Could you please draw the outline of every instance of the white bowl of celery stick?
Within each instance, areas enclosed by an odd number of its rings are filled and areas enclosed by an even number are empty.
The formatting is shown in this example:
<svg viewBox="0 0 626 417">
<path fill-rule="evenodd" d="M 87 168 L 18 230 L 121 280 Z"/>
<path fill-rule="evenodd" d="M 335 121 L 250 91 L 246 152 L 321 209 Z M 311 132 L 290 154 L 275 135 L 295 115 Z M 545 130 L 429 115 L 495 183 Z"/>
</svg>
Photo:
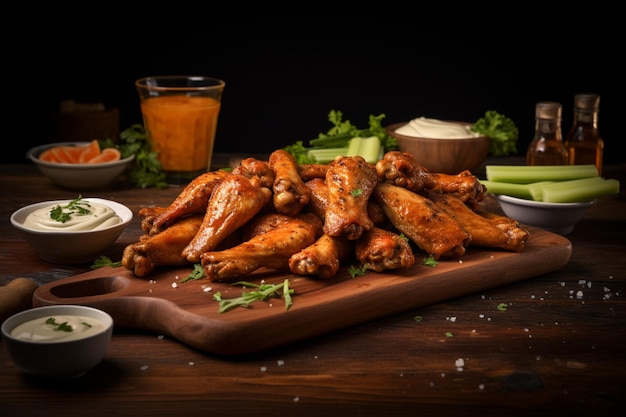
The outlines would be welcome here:
<svg viewBox="0 0 626 417">
<path fill-rule="evenodd" d="M 619 193 L 620 185 L 618 180 L 600 177 L 594 165 L 530 166 L 510 166 L 488 165 L 486 169 L 486 180 L 480 180 L 487 192 L 495 196 L 505 214 L 523 224 L 541 228 L 564 235 L 569 234 L 591 205 L 599 198 Z"/>
</svg>

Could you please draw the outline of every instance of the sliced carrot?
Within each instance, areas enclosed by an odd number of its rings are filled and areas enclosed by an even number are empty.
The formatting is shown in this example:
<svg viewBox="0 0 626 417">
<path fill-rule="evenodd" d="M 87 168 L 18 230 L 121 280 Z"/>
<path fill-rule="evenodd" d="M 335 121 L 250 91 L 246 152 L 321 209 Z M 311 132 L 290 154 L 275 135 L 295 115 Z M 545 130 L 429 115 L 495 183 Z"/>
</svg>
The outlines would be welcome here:
<svg viewBox="0 0 626 417">
<path fill-rule="evenodd" d="M 121 154 L 119 150 L 115 148 L 104 148 L 100 154 L 93 158 L 88 161 L 88 163 L 101 163 L 115 161 L 121 159 Z"/>
<path fill-rule="evenodd" d="M 88 145 L 84 146 L 79 156 L 78 163 L 86 163 L 100 154 L 100 148 L 98 140 L 92 140 Z"/>
</svg>

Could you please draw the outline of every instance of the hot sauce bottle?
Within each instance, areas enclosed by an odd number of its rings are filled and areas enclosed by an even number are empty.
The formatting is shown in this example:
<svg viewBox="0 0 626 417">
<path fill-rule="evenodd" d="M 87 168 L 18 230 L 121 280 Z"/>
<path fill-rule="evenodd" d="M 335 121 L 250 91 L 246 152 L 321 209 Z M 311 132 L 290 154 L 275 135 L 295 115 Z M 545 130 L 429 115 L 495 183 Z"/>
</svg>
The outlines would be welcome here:
<svg viewBox="0 0 626 417">
<path fill-rule="evenodd" d="M 574 114 L 572 127 L 567 134 L 564 143 L 569 155 L 569 165 L 591 164 L 595 165 L 600 176 L 602 171 L 604 142 L 598 130 L 598 117 L 600 96 L 592 93 L 586 93 L 584 94 L 576 94 L 574 100 Z"/>
<path fill-rule="evenodd" d="M 562 114 L 562 107 L 560 103 L 548 101 L 536 103 L 535 114 L 535 129 L 534 136 L 527 150 L 526 161 L 526 165 L 568 165 L 568 152 L 563 143 L 561 124 Z"/>
</svg>

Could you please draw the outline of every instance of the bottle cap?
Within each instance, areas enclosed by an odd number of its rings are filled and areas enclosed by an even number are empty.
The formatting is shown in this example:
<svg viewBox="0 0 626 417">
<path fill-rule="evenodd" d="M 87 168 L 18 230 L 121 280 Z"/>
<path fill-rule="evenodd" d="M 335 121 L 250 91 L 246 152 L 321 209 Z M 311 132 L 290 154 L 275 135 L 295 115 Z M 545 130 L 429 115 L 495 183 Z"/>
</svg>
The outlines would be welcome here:
<svg viewBox="0 0 626 417">
<path fill-rule="evenodd" d="M 581 94 L 576 94 L 574 100 L 575 104 L 575 108 L 588 109 L 593 110 L 597 110 L 599 107 L 600 96 L 598 94 L 590 93 L 579 93 Z"/>
<path fill-rule="evenodd" d="M 540 102 L 536 104 L 536 109 L 535 114 L 537 119 L 561 119 L 562 109 L 562 105 L 557 102 L 552 102 L 546 101 L 548 102 Z"/>
</svg>

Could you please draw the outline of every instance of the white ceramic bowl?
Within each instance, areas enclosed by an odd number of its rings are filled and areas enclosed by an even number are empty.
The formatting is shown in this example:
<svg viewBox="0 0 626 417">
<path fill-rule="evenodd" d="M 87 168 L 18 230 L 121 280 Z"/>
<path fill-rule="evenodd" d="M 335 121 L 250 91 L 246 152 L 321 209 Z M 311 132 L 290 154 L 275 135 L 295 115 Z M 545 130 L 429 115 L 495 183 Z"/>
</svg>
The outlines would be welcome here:
<svg viewBox="0 0 626 417">
<path fill-rule="evenodd" d="M 102 310 L 86 306 L 74 305 L 53 305 L 34 308 L 20 312 L 8 318 L 2 323 L 1 330 L 3 339 L 9 356 L 16 365 L 25 373 L 42 377 L 59 378 L 73 378 L 81 375 L 98 365 L 104 358 L 108 349 L 112 335 L 113 327 L 113 320 L 111 316 Z M 15 328 L 25 322 L 37 319 L 46 320 L 50 317 L 79 316 L 97 320 L 105 325 L 91 335 L 73 340 L 40 341 L 26 340 L 11 334 Z"/>
<path fill-rule="evenodd" d="M 495 195 L 502 209 L 507 216 L 515 219 L 523 224 L 540 228 L 562 235 L 566 235 L 573 231 L 574 227 L 584 216 L 588 208 L 594 204 L 594 201 L 589 202 L 567 203 L 548 203 L 535 201 L 503 195 Z"/>
<path fill-rule="evenodd" d="M 394 123 L 386 128 L 387 133 L 397 139 L 399 151 L 410 153 L 417 162 L 433 173 L 442 173 L 454 175 L 466 170 L 471 171 L 480 167 L 487 158 L 491 140 L 486 136 L 480 136 L 462 139 L 444 139 L 417 137 L 404 135 L 396 132 L 396 130 L 410 122 Z M 462 125 L 470 125 L 469 123 L 455 122 Z"/>
<path fill-rule="evenodd" d="M 55 183 L 68 189 L 77 190 L 86 190 L 100 188 L 109 185 L 120 176 L 134 159 L 135 155 L 116 161 L 92 164 L 55 163 L 43 161 L 38 158 L 45 150 L 58 146 L 79 146 L 86 145 L 90 142 L 59 142 L 38 146 L 31 149 L 26 154 L 27 158 L 34 162 L 42 174 L 49 178 Z"/>
<path fill-rule="evenodd" d="M 40 202 L 23 207 L 14 212 L 10 218 L 11 223 L 25 240 L 35 249 L 41 258 L 51 263 L 66 264 L 73 264 L 90 262 L 102 255 L 102 252 L 114 243 L 133 218 L 133 213 L 129 208 L 117 202 L 98 198 L 84 198 L 83 200 L 106 205 L 113 209 L 121 219 L 120 223 L 101 230 L 81 231 L 47 231 L 35 230 L 24 225 L 27 216 L 35 210 L 55 205 L 65 205 L 72 200 L 59 200 Z"/>
</svg>

